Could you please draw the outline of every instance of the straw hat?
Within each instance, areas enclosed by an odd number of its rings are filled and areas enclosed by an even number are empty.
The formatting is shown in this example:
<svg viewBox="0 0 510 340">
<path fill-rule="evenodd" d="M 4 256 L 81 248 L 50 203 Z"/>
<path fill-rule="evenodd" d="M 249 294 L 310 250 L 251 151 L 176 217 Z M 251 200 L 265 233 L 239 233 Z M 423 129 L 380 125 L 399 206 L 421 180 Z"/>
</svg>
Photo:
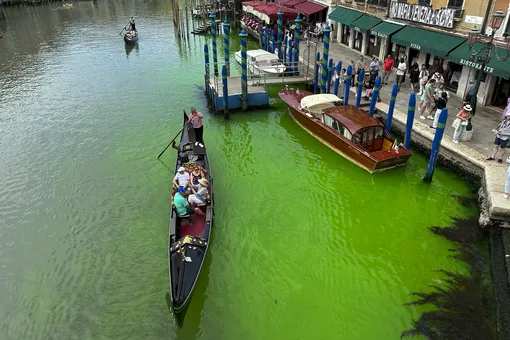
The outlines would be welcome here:
<svg viewBox="0 0 510 340">
<path fill-rule="evenodd" d="M 203 178 L 202 177 L 199 181 L 200 184 L 206 187 L 210 184 L 208 182 L 207 179 Z"/>
<path fill-rule="evenodd" d="M 463 111 L 464 110 L 469 112 L 470 111 L 472 111 L 472 109 L 471 105 L 467 104 L 463 107 Z"/>
</svg>

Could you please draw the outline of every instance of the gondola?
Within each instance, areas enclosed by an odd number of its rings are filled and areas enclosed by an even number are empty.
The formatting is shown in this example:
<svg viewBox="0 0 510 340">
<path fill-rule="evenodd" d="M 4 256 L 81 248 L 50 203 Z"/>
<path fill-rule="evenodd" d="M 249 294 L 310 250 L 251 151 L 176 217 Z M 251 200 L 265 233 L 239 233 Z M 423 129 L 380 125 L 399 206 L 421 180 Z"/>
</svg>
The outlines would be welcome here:
<svg viewBox="0 0 510 340">
<path fill-rule="evenodd" d="M 138 35 L 136 31 L 126 31 L 126 33 L 124 35 L 124 40 L 126 44 L 135 44 L 138 40 Z M 134 32 L 134 34 L 131 33 Z M 129 33 L 131 34 L 128 34 Z"/>
<path fill-rule="evenodd" d="M 189 168 L 194 162 L 206 170 L 206 178 L 209 183 L 207 203 L 200 207 L 204 215 L 195 214 L 183 217 L 178 216 L 173 204 L 173 198 L 175 194 L 175 188 L 172 192 L 172 200 L 170 217 L 169 244 L 169 270 L 171 303 L 174 313 L 183 315 L 190 301 L 207 254 L 213 222 L 213 181 L 208 156 L 205 146 L 195 145 L 195 134 L 191 124 L 187 124 L 188 116 L 184 113 L 183 129 L 179 146 L 174 148 L 178 150 L 175 171 L 182 166 Z"/>
</svg>

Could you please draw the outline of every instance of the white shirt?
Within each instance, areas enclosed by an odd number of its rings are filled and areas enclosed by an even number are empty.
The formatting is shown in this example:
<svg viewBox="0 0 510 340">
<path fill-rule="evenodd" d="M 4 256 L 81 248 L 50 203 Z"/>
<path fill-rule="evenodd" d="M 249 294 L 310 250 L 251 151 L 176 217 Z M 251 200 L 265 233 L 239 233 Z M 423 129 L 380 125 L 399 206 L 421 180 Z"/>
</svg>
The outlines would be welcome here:
<svg viewBox="0 0 510 340">
<path fill-rule="evenodd" d="M 407 67 L 406 63 L 399 63 L 397 69 L 396 74 L 399 75 L 404 75 L 407 68 Z"/>
<path fill-rule="evenodd" d="M 506 121 L 502 122 L 500 128 L 499 126 L 498 132 L 505 133 L 510 133 L 510 121 Z M 505 135 L 500 135 L 499 133 L 496 135 L 499 139 L 504 140 L 508 140 L 509 138 L 509 136 Z"/>
<path fill-rule="evenodd" d="M 178 182 L 179 186 L 186 187 L 190 179 L 190 177 L 189 173 L 185 172 L 182 174 L 178 172 L 175 176 L 174 179 L 175 180 Z"/>
</svg>

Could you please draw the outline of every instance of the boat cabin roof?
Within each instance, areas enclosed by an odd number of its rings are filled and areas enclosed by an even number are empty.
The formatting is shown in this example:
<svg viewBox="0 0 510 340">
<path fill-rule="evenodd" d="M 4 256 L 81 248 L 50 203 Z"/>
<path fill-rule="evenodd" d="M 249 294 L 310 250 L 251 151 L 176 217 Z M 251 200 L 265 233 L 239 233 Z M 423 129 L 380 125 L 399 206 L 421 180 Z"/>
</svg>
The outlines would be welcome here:
<svg viewBox="0 0 510 340">
<path fill-rule="evenodd" d="M 312 95 L 306 96 L 301 99 L 300 106 L 302 109 L 306 109 L 310 111 L 315 112 L 329 108 L 335 106 L 334 102 L 341 102 L 341 99 L 335 95 L 331 94 L 316 94 Z"/>
<path fill-rule="evenodd" d="M 274 59 L 278 60 L 278 56 L 277 55 L 266 51 L 261 49 L 256 49 L 258 50 L 251 50 L 247 51 L 247 56 L 254 58 L 257 60 L 272 60 Z"/>
<path fill-rule="evenodd" d="M 383 126 L 378 120 L 371 116 L 365 111 L 361 109 L 354 106 L 348 105 L 343 105 L 341 106 L 337 106 L 325 109 L 322 113 L 326 114 L 339 122 L 353 134 L 355 134 L 358 130 L 369 127 L 376 126 Z"/>
</svg>

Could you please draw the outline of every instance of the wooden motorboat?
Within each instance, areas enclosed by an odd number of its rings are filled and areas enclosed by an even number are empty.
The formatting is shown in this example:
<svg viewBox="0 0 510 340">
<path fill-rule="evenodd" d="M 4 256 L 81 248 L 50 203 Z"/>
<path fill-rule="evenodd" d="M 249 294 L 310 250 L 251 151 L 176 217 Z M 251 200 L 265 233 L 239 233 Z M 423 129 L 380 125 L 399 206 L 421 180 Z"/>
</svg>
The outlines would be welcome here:
<svg viewBox="0 0 510 340">
<path fill-rule="evenodd" d="M 331 94 L 313 94 L 304 90 L 286 89 L 279 92 L 279 96 L 287 103 L 290 114 L 296 122 L 313 136 L 347 159 L 371 173 L 386 170 L 405 165 L 412 153 L 394 140 L 386 130 L 383 124 L 363 110 L 350 105 L 344 105 L 341 99 Z"/>
<path fill-rule="evenodd" d="M 199 207 L 205 215 L 192 214 L 188 217 L 182 217 L 177 214 L 173 204 L 175 189 L 172 193 L 172 207 L 170 217 L 169 240 L 169 248 L 168 252 L 169 262 L 170 293 L 173 311 L 177 314 L 183 313 L 190 301 L 207 254 L 213 223 L 213 181 L 207 153 L 205 147 L 195 146 L 195 134 L 191 124 L 186 124 L 188 117 L 184 113 L 184 125 L 179 146 L 175 170 L 182 166 L 187 167 L 196 164 L 205 169 L 207 173 L 206 177 L 209 183 L 207 203 Z"/>
<path fill-rule="evenodd" d="M 130 30 L 124 34 L 124 39 L 125 43 L 129 44 L 133 44 L 137 42 L 138 40 L 138 35 L 136 31 Z"/>
<path fill-rule="evenodd" d="M 271 75 L 276 76 L 281 75 L 286 71 L 286 66 L 281 62 L 276 54 L 268 52 L 262 49 L 255 50 L 251 50 L 247 51 L 247 65 L 248 75 Z M 239 51 L 235 53 L 236 61 L 240 64 L 242 63 L 241 56 L 241 52 Z"/>
</svg>

